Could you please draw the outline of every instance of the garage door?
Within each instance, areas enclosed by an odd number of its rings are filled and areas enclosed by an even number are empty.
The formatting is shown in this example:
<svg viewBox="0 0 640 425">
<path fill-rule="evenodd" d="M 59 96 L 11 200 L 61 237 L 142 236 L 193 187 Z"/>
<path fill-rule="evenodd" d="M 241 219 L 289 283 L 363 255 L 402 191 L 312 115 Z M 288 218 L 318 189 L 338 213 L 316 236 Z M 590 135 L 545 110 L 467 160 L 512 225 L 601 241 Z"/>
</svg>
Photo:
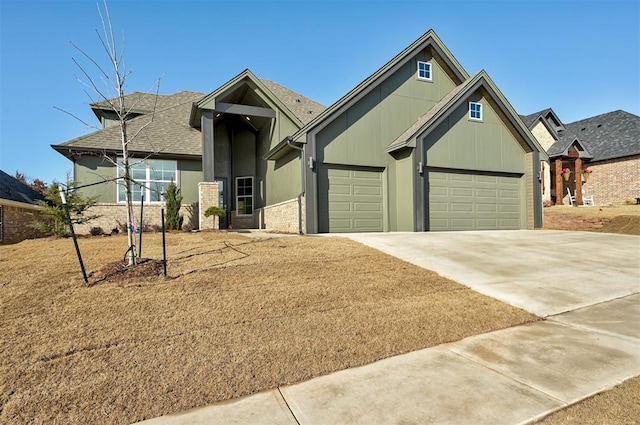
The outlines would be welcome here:
<svg viewBox="0 0 640 425">
<path fill-rule="evenodd" d="M 484 230 L 521 229 L 521 177 L 437 172 L 432 171 L 428 173 L 429 201 L 429 218 L 430 230 L 434 231 L 443 230 Z"/>
<path fill-rule="evenodd" d="M 381 169 L 370 169 L 347 167 L 341 167 L 321 165 L 319 172 L 319 231 L 324 233 L 353 232 L 368 232 L 383 231 L 383 174 Z"/>
</svg>

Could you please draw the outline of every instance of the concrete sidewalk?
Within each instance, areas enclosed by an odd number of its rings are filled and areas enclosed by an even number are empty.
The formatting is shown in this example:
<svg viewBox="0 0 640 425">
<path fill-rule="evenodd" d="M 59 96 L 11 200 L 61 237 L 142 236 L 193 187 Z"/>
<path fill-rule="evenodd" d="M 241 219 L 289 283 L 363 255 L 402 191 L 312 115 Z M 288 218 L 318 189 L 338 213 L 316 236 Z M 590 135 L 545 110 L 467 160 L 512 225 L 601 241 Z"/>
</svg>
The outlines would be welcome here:
<svg viewBox="0 0 640 425">
<path fill-rule="evenodd" d="M 423 423 L 454 424 L 521 424 L 530 422 L 640 374 L 640 328 L 636 325 L 640 314 L 640 295 L 635 295 L 552 317 L 547 320 L 467 338 L 458 342 L 430 348 L 386 359 L 369 365 L 337 372 L 308 381 L 174 415 L 169 415 L 141 422 L 147 425 L 266 424 L 400 424 Z"/>
<path fill-rule="evenodd" d="M 169 415 L 141 422 L 148 425 L 215 424 L 409 424 L 417 423 L 460 424 L 519 424 L 528 423 L 640 374 L 640 238 L 631 236 L 588 234 L 577 232 L 519 232 L 463 232 L 457 233 L 348 235 L 390 253 L 430 269 L 515 305 L 526 306 L 538 314 L 548 315 L 547 320 L 488 333 L 390 358 L 364 366 L 337 372 L 308 381 L 174 415 Z M 559 239 L 554 247 L 565 253 L 549 252 L 548 237 Z M 538 246 L 543 233 L 548 245 Z"/>
</svg>

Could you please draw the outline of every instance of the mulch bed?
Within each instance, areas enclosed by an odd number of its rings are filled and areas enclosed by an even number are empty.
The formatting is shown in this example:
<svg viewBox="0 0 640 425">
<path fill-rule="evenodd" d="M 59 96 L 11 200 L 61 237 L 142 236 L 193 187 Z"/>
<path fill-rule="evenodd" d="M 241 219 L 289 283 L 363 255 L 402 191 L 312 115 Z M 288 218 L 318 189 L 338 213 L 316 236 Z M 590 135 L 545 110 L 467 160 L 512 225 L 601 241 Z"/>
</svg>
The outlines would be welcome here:
<svg viewBox="0 0 640 425">
<path fill-rule="evenodd" d="M 102 282 L 117 283 L 127 282 L 133 279 L 163 276 L 163 261 L 146 258 L 140 258 L 136 264 L 131 266 L 123 261 L 118 261 L 109 263 L 92 272 L 88 276 L 90 286 L 95 285 Z"/>
</svg>

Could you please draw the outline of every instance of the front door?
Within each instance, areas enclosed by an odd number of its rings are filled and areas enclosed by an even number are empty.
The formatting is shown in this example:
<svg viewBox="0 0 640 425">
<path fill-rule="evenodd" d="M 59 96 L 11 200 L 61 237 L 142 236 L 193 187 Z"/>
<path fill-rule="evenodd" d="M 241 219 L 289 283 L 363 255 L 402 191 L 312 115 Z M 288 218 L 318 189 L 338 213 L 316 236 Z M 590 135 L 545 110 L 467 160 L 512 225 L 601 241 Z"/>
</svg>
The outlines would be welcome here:
<svg viewBox="0 0 640 425">
<path fill-rule="evenodd" d="M 215 181 L 218 183 L 219 193 L 219 200 L 218 202 L 219 208 L 223 209 L 226 213 L 226 215 L 219 218 L 219 229 L 228 229 L 228 217 L 230 213 L 230 206 L 228 194 L 228 187 L 227 178 L 220 178 Z"/>
</svg>

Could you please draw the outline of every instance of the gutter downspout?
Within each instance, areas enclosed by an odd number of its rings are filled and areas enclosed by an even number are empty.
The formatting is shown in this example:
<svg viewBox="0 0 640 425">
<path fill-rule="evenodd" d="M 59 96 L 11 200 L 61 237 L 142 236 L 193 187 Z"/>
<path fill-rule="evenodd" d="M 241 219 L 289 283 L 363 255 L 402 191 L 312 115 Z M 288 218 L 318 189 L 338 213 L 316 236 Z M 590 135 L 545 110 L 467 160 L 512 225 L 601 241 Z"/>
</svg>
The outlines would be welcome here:
<svg viewBox="0 0 640 425">
<path fill-rule="evenodd" d="M 305 194 L 306 182 L 306 173 L 304 157 L 304 152 L 303 148 L 293 145 L 291 136 L 287 136 L 286 140 L 288 146 L 294 149 L 299 151 L 301 156 L 301 162 L 302 184 L 302 190 L 298 197 L 298 220 L 299 234 L 303 234 L 302 217 L 302 198 Z"/>
</svg>

